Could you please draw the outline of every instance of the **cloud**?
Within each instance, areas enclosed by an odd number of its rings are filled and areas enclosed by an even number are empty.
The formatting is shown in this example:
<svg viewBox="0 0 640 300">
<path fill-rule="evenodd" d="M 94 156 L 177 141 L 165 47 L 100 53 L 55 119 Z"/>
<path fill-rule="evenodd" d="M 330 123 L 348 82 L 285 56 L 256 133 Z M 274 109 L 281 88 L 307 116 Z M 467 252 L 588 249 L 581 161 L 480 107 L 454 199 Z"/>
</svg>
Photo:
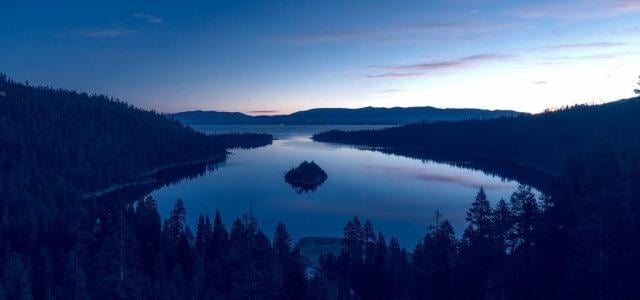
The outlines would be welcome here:
<svg viewBox="0 0 640 300">
<path fill-rule="evenodd" d="M 436 62 L 426 63 L 413 64 L 394 66 L 387 67 L 387 68 L 399 70 L 419 70 L 428 71 L 448 69 L 457 69 L 484 62 L 501 60 L 508 59 L 515 57 L 514 55 L 508 54 L 493 54 L 481 54 L 469 56 L 454 60 Z"/>
<path fill-rule="evenodd" d="M 371 79 L 386 78 L 396 78 L 415 77 L 419 77 L 424 75 L 424 73 L 383 73 L 381 74 L 377 74 L 367 75 L 366 77 Z"/>
<path fill-rule="evenodd" d="M 382 78 L 415 77 L 426 75 L 427 72 L 447 70 L 452 70 L 470 67 L 476 65 L 487 62 L 504 60 L 516 57 L 515 55 L 509 54 L 504 54 L 488 53 L 486 54 L 479 54 L 465 57 L 453 60 L 401 65 L 379 66 L 370 66 L 366 69 L 384 69 L 394 71 L 404 71 L 402 72 L 389 72 L 377 74 L 371 74 L 365 76 L 368 78 Z"/>
<path fill-rule="evenodd" d="M 277 110 L 253 110 L 251 111 L 247 111 L 247 113 L 252 114 L 273 114 L 281 112 Z"/>
<path fill-rule="evenodd" d="M 631 56 L 640 55 L 640 52 L 619 52 L 615 53 L 611 53 L 597 54 L 589 55 L 575 56 L 571 56 L 555 57 L 547 58 L 547 61 L 561 61 L 584 60 L 596 60 L 611 59 L 615 59 L 626 56 Z"/>
<path fill-rule="evenodd" d="M 640 12 L 640 0 L 626 0 L 624 1 L 620 1 L 615 5 L 616 10 L 623 12 Z"/>
<path fill-rule="evenodd" d="M 135 30 L 113 28 L 115 29 L 88 30 L 73 30 L 55 34 L 58 37 L 64 38 L 65 37 L 71 37 L 75 36 L 79 37 L 98 38 L 111 38 L 123 36 L 139 32 Z"/>
<path fill-rule="evenodd" d="M 345 30 L 329 31 L 304 34 L 293 38 L 292 41 L 297 44 L 308 44 L 327 43 L 347 41 L 402 35 L 448 30 L 469 28 L 469 24 L 454 22 L 449 23 L 432 23 L 403 26 L 395 26 L 356 30 Z"/>
<path fill-rule="evenodd" d="M 140 13 L 136 13 L 131 16 L 134 18 L 136 18 L 144 21 L 150 23 L 158 24 L 163 23 L 163 19 L 157 16 L 152 15 L 148 14 Z"/>
<path fill-rule="evenodd" d="M 592 43 L 587 43 L 565 44 L 561 44 L 538 47 L 536 47 L 523 49 L 526 50 L 551 50 L 574 49 L 578 49 L 601 48 L 606 48 L 624 46 L 624 43 L 612 42 L 596 42 Z"/>
<path fill-rule="evenodd" d="M 516 16 L 528 19 L 551 19 L 574 20 L 580 20 L 599 19 L 640 12 L 640 0 L 597 1 L 593 0 L 581 0 L 577 1 L 568 1 L 524 7 L 511 12 Z"/>
<path fill-rule="evenodd" d="M 395 93 L 407 91 L 403 89 L 385 89 L 383 90 L 376 91 L 379 93 Z"/>
<path fill-rule="evenodd" d="M 548 83 L 548 81 L 533 81 L 531 82 L 530 83 L 530 84 L 539 85 L 543 85 Z"/>
</svg>

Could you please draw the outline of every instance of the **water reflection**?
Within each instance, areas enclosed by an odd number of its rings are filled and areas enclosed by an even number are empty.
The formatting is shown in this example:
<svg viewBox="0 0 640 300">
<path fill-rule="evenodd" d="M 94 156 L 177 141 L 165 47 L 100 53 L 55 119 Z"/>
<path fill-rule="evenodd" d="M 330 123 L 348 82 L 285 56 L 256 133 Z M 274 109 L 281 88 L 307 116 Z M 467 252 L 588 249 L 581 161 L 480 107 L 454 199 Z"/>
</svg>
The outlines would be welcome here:
<svg viewBox="0 0 640 300">
<path fill-rule="evenodd" d="M 429 156 L 408 151 L 403 152 L 378 149 L 372 151 L 311 141 L 309 137 L 314 133 L 327 130 L 326 126 L 279 127 L 251 128 L 232 126 L 215 126 L 215 132 L 242 132 L 251 131 L 272 133 L 278 139 L 268 146 L 251 150 L 235 149 L 225 162 L 217 165 L 218 170 L 159 189 L 151 193 L 158 201 L 161 214 L 166 216 L 177 198 L 184 199 L 190 224 L 194 224 L 200 214 L 213 215 L 216 209 L 220 210 L 228 225 L 237 217 L 248 212 L 251 203 L 264 231 L 270 235 L 279 220 L 290 229 L 293 239 L 309 236 L 341 236 L 342 227 L 354 214 L 373 221 L 376 229 L 397 237 L 403 245 L 412 246 L 424 233 L 428 225 L 433 224 L 432 215 L 438 209 L 452 224 L 459 235 L 466 224 L 464 219 L 468 207 L 480 186 L 484 186 L 492 204 L 502 198 L 507 199 L 518 185 L 518 176 L 527 182 L 517 168 L 503 172 L 501 168 L 492 163 L 439 155 Z M 314 160 L 332 177 L 313 193 L 299 193 L 283 180 L 284 172 L 303 160 Z"/>
</svg>

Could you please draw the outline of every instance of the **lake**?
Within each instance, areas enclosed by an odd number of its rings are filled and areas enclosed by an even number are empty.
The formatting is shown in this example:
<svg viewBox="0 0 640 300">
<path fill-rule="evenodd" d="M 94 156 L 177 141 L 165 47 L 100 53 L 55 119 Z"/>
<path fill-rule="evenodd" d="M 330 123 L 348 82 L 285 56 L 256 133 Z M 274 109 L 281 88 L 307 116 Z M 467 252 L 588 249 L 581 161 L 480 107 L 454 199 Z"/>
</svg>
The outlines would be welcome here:
<svg viewBox="0 0 640 300">
<path fill-rule="evenodd" d="M 313 142 L 310 138 L 312 134 L 332 129 L 347 129 L 378 128 L 384 126 L 294 126 L 262 125 L 258 126 L 216 125 L 195 128 L 207 133 L 252 132 L 264 132 L 273 134 L 275 139 L 272 145 L 259 148 L 232 150 L 227 160 L 202 176 L 183 180 L 175 184 L 155 190 L 151 194 L 158 202 L 160 213 L 166 217 L 178 197 L 184 201 L 189 225 L 194 226 L 199 214 L 209 214 L 212 218 L 218 208 L 228 228 L 235 218 L 250 212 L 251 206 L 263 232 L 271 236 L 279 220 L 286 225 L 294 241 L 302 237 L 341 237 L 344 225 L 355 215 L 362 220 L 370 219 L 375 229 L 383 231 L 388 240 L 390 236 L 397 237 L 402 245 L 412 248 L 424 235 L 428 226 L 434 224 L 434 214 L 437 210 L 450 221 L 459 236 L 466 225 L 465 215 L 479 188 L 483 186 L 493 205 L 501 198 L 507 199 L 520 183 L 516 181 L 485 173 L 481 171 L 423 159 L 417 159 L 347 146 Z M 305 160 L 314 161 L 326 171 L 329 177 L 315 192 L 299 193 L 283 180 L 285 172 Z"/>
</svg>

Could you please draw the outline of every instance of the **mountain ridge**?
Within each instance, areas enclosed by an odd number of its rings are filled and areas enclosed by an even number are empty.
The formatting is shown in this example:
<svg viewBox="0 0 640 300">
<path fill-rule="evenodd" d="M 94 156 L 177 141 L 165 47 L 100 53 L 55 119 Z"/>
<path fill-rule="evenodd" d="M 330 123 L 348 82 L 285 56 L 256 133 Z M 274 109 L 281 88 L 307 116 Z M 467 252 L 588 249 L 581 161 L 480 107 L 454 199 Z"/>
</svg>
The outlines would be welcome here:
<svg viewBox="0 0 640 300">
<path fill-rule="evenodd" d="M 253 116 L 238 112 L 206 111 L 200 110 L 180 112 L 166 115 L 185 124 L 199 125 L 208 124 L 237 124 L 253 124 L 318 125 L 330 124 L 343 125 L 398 125 L 423 122 L 468 120 L 473 119 L 487 119 L 501 117 L 515 117 L 526 113 L 509 110 L 488 110 L 469 108 L 438 108 L 430 106 L 410 107 L 393 107 L 389 108 L 368 106 L 360 108 L 318 108 L 300 111 L 289 114 L 273 115 L 263 115 Z"/>
</svg>

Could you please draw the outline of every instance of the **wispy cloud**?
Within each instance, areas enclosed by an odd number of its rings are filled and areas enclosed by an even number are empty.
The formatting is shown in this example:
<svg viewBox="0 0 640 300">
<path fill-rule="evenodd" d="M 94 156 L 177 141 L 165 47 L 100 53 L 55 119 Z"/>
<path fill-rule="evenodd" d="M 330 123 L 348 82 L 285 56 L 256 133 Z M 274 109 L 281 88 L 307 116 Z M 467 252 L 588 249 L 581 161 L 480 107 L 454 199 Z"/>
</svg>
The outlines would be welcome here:
<svg viewBox="0 0 640 300">
<path fill-rule="evenodd" d="M 560 61 L 581 60 L 596 60 L 611 59 L 615 59 L 626 56 L 631 56 L 640 55 L 640 52 L 617 52 L 615 53 L 608 53 L 588 55 L 574 56 L 569 56 L 557 57 L 547 58 L 548 61 Z"/>
<path fill-rule="evenodd" d="M 390 78 L 413 77 L 423 76 L 430 72 L 446 70 L 453 70 L 465 68 L 488 62 L 506 60 L 517 56 L 511 54 L 485 53 L 487 54 L 480 54 L 464 57 L 458 59 L 441 61 L 399 65 L 377 66 L 370 66 L 366 69 L 379 69 L 393 71 L 376 74 L 371 74 L 365 76 L 373 79 L 380 78 Z"/>
<path fill-rule="evenodd" d="M 277 110 L 253 110 L 251 111 L 247 111 L 247 113 L 252 114 L 275 114 L 281 112 Z"/>
<path fill-rule="evenodd" d="M 585 43 L 565 44 L 561 44 L 536 47 L 523 49 L 526 50 L 552 50 L 575 49 L 579 49 L 602 48 L 607 48 L 624 46 L 624 43 L 614 42 L 595 42 L 591 43 Z"/>
<path fill-rule="evenodd" d="M 486 54 L 480 54 L 464 57 L 459 59 L 444 61 L 422 63 L 392 66 L 384 67 L 388 69 L 399 70 L 409 70 L 432 71 L 450 69 L 458 69 L 485 62 L 502 60 L 514 58 L 516 55 L 506 54 L 499 54 L 490 53 Z"/>
<path fill-rule="evenodd" d="M 540 80 L 542 81 L 534 81 L 530 82 L 530 84 L 539 85 L 544 85 L 548 83 L 548 81 L 544 81 Z"/>
<path fill-rule="evenodd" d="M 411 34 L 469 28 L 469 24 L 455 22 L 449 23 L 432 23 L 403 26 L 394 26 L 354 30 L 342 30 L 318 32 L 305 34 L 297 36 L 291 39 L 291 42 L 298 44 L 306 44 L 327 43 L 375 38 Z"/>
<path fill-rule="evenodd" d="M 551 19 L 578 20 L 599 19 L 640 12 L 640 0 L 597 1 L 593 0 L 581 0 L 577 1 L 572 1 L 560 2 L 523 7 L 512 12 L 517 16 L 529 19 Z"/>
<path fill-rule="evenodd" d="M 111 38 L 123 36 L 139 32 L 135 30 L 124 29 L 118 28 L 114 28 L 112 29 L 86 30 L 82 29 L 78 30 L 72 30 L 55 34 L 55 36 L 63 38 L 66 37 L 71 37 L 75 36 L 77 37 L 100 38 Z"/>
<path fill-rule="evenodd" d="M 140 13 L 136 13 L 131 16 L 134 18 L 136 18 L 144 21 L 150 23 L 158 24 L 163 23 L 163 19 L 157 16 L 152 15 L 148 14 Z"/>
<path fill-rule="evenodd" d="M 415 72 L 413 73 L 388 73 L 376 74 L 366 75 L 366 77 L 371 79 L 388 78 L 398 78 L 415 77 L 419 77 L 424 75 L 424 73 L 419 73 Z"/>
<path fill-rule="evenodd" d="M 377 91 L 377 93 L 384 93 L 382 94 L 391 93 L 397 93 L 407 91 L 403 89 L 384 89 L 382 90 Z"/>
<path fill-rule="evenodd" d="M 619 1 L 616 5 L 615 7 L 618 11 L 627 12 L 640 12 L 640 0 L 627 0 L 623 1 Z"/>
</svg>

